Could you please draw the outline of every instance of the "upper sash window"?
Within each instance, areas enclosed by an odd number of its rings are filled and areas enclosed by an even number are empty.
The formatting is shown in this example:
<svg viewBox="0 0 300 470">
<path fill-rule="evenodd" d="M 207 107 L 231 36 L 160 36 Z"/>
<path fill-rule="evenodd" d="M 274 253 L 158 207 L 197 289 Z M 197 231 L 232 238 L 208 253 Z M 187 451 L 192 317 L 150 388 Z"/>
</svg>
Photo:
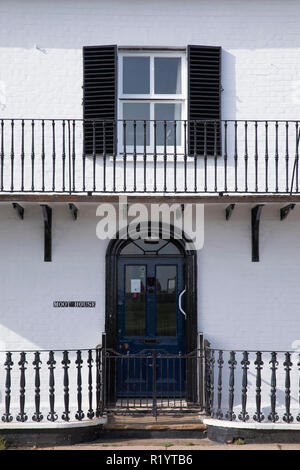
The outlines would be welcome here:
<svg viewBox="0 0 300 470">
<path fill-rule="evenodd" d="M 186 118 L 186 54 L 177 52 L 155 53 L 124 53 L 119 54 L 119 115 L 121 120 L 119 134 L 123 136 L 119 141 L 119 153 L 141 153 L 145 149 L 160 152 L 163 148 L 177 145 L 177 150 L 182 144 L 183 122 Z"/>
<path fill-rule="evenodd" d="M 83 109 L 84 155 L 103 156 L 130 153 L 146 155 L 184 154 L 195 157 L 221 155 L 222 144 L 221 127 L 221 63 L 222 51 L 220 46 L 187 45 L 186 50 L 174 51 L 132 50 L 116 45 L 100 45 L 83 47 Z"/>
</svg>

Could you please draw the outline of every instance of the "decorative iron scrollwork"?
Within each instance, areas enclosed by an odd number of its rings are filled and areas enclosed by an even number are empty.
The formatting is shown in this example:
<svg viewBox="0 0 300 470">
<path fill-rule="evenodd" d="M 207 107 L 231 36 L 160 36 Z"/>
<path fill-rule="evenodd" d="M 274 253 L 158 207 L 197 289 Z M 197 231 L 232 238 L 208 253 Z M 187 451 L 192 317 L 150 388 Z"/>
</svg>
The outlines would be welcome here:
<svg viewBox="0 0 300 470">
<path fill-rule="evenodd" d="M 243 353 L 243 358 L 241 362 L 243 372 L 242 379 L 242 395 L 241 399 L 242 403 L 242 410 L 238 417 L 241 420 L 245 422 L 249 420 L 249 415 L 246 410 L 247 398 L 247 387 L 248 383 L 247 378 L 247 372 L 250 364 L 249 359 L 249 354 L 246 350 Z"/>
<path fill-rule="evenodd" d="M 271 359 L 268 364 L 271 364 L 271 392 L 270 396 L 271 400 L 271 411 L 269 415 L 268 416 L 268 420 L 274 422 L 278 421 L 279 417 L 276 411 L 276 372 L 279 362 L 278 364 L 277 357 L 277 353 L 272 351 L 271 355 Z"/>
<path fill-rule="evenodd" d="M 262 360 L 262 354 L 259 350 L 256 354 L 256 359 L 254 363 L 256 367 L 256 411 L 253 417 L 254 421 L 260 422 L 264 420 L 264 416 L 261 410 L 261 371 L 263 367 L 264 362 Z"/>
<path fill-rule="evenodd" d="M 231 351 L 230 354 L 230 358 L 228 362 L 230 371 L 229 380 L 229 408 L 225 416 L 228 420 L 232 421 L 236 419 L 236 415 L 233 411 L 234 399 L 234 383 L 235 385 L 234 378 L 234 373 L 235 367 L 237 364 L 237 362 L 235 358 L 237 354 L 233 351 Z"/>
<path fill-rule="evenodd" d="M 18 364 L 20 367 L 20 411 L 16 419 L 20 422 L 23 422 L 27 421 L 28 417 L 26 413 L 25 412 L 25 387 L 26 383 L 25 378 L 25 373 L 27 361 L 26 360 L 26 353 L 21 351 L 20 356 L 20 362 L 19 360 Z"/>
</svg>

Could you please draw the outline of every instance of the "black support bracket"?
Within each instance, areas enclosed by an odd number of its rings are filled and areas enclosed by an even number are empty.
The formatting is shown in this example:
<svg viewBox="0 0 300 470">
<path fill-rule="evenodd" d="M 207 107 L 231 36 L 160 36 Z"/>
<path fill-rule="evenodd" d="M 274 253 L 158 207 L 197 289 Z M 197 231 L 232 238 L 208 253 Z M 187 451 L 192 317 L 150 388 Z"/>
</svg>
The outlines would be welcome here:
<svg viewBox="0 0 300 470">
<path fill-rule="evenodd" d="M 255 262 L 259 262 L 259 229 L 261 212 L 264 205 L 262 204 L 256 206 L 251 209 L 251 220 L 252 242 L 252 261 Z"/>
<path fill-rule="evenodd" d="M 296 204 L 288 204 L 288 205 L 280 209 L 280 220 L 284 220 L 288 215 L 291 211 L 292 210 L 294 209 L 295 205 Z"/>
<path fill-rule="evenodd" d="M 69 209 L 71 212 L 72 218 L 75 220 L 77 220 L 78 214 L 78 208 L 74 205 L 76 204 L 70 203 L 68 205 Z"/>
<path fill-rule="evenodd" d="M 20 205 L 17 203 L 12 203 L 13 208 L 16 212 L 19 218 L 23 220 L 24 218 L 24 208 Z"/>
<path fill-rule="evenodd" d="M 231 205 L 227 206 L 225 210 L 226 220 L 229 220 L 235 207 L 235 204 L 229 204 Z"/>
<path fill-rule="evenodd" d="M 42 204 L 44 205 L 41 205 L 43 213 L 44 223 L 44 261 L 47 262 L 51 262 L 52 260 L 52 210 L 48 205 Z"/>
</svg>

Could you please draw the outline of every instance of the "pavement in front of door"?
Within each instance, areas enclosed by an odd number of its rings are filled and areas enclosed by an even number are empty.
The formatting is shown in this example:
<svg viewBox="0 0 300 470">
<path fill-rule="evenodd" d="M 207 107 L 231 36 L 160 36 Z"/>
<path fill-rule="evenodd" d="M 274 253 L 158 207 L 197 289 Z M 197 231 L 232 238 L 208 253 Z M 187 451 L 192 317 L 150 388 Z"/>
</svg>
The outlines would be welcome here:
<svg viewBox="0 0 300 470">
<path fill-rule="evenodd" d="M 112 451 L 117 454 L 118 451 L 135 451 L 139 450 L 154 451 L 165 451 L 169 453 L 175 450 L 186 451 L 203 450 L 210 450 L 214 451 L 225 450 L 289 450 L 300 450 L 300 444 L 282 444 L 278 443 L 270 444 L 216 444 L 206 438 L 198 439 L 193 438 L 191 439 L 186 438 L 180 439 L 166 439 L 151 438 L 147 439 L 126 439 L 109 440 L 101 441 L 95 441 L 90 443 L 78 444 L 67 446 L 62 446 L 43 448 L 22 448 L 22 450 L 87 450 L 108 451 Z"/>
</svg>

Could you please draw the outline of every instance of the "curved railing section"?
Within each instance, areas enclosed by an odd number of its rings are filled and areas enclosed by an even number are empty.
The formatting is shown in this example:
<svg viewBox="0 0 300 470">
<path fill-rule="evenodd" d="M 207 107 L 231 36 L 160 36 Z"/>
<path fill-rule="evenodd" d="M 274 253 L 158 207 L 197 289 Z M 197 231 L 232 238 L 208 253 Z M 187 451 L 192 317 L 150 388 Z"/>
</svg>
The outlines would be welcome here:
<svg viewBox="0 0 300 470">
<path fill-rule="evenodd" d="M 295 423 L 300 422 L 300 384 L 299 380 L 300 356 L 298 352 L 292 351 L 234 351 L 205 348 L 205 411 L 208 416 L 222 420 L 246 422 L 267 423 Z"/>
</svg>

